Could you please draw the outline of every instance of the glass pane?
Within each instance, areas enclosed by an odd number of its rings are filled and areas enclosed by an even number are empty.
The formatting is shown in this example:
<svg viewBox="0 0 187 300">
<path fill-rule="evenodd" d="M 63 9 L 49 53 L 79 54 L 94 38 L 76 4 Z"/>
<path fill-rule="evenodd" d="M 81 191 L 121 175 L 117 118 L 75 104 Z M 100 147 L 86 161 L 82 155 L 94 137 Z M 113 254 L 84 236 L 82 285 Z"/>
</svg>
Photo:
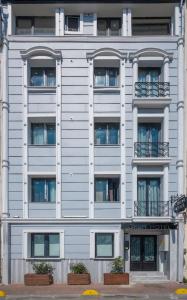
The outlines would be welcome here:
<svg viewBox="0 0 187 300">
<path fill-rule="evenodd" d="M 95 144 L 99 145 L 102 144 L 107 144 L 107 126 L 104 122 L 103 124 L 95 124 Z"/>
<path fill-rule="evenodd" d="M 44 247 L 45 242 L 44 244 L 45 237 L 44 234 L 34 234 L 33 237 L 33 246 L 32 244 L 33 250 L 33 256 L 38 257 L 43 257 L 45 256 L 44 251 L 45 245 Z"/>
<path fill-rule="evenodd" d="M 45 179 L 32 179 L 32 202 L 42 202 L 46 201 L 45 190 Z"/>
<path fill-rule="evenodd" d="M 137 186 L 138 184 L 138 196 L 137 194 L 138 198 L 137 215 L 140 216 L 146 216 L 147 214 L 146 196 L 147 187 L 147 183 L 146 179 L 138 179 Z"/>
<path fill-rule="evenodd" d="M 95 68 L 95 84 L 96 88 L 98 86 L 104 86 L 102 87 L 106 86 L 106 69 L 104 68 Z"/>
<path fill-rule="evenodd" d="M 117 178 L 112 178 L 108 179 L 108 201 L 112 202 L 116 202 L 119 201 L 119 179 Z"/>
<path fill-rule="evenodd" d="M 112 19 L 110 22 L 110 35 L 113 36 L 119 36 L 120 34 L 120 19 Z"/>
<path fill-rule="evenodd" d="M 97 233 L 96 236 L 96 257 L 112 257 L 113 255 L 113 234 L 111 233 Z"/>
<path fill-rule="evenodd" d="M 46 82 L 47 80 L 46 85 L 48 86 L 52 86 L 53 88 L 56 84 L 56 73 L 55 68 L 47 68 L 45 72 L 46 74 Z"/>
<path fill-rule="evenodd" d="M 110 87 L 114 86 L 118 86 L 118 69 L 114 68 L 110 68 L 112 69 L 108 69 L 108 83 Z"/>
<path fill-rule="evenodd" d="M 119 144 L 119 124 L 112 123 L 108 125 L 108 144 Z"/>
<path fill-rule="evenodd" d="M 59 257 L 60 255 L 60 247 L 59 234 L 49 234 L 49 257 Z"/>
<path fill-rule="evenodd" d="M 31 68 L 31 77 L 30 82 L 31 86 L 44 86 L 44 72 L 43 68 Z"/>
<path fill-rule="evenodd" d="M 97 24 L 97 31 L 98 35 L 102 36 L 106 36 L 107 34 L 107 20 L 105 19 L 98 19 Z"/>
<path fill-rule="evenodd" d="M 143 260 L 146 262 L 154 262 L 155 260 L 155 241 L 154 237 L 150 237 L 146 236 L 148 237 L 144 237 L 144 250 L 143 254 L 144 258 Z"/>
<path fill-rule="evenodd" d="M 56 179 L 47 179 L 47 185 L 48 189 L 47 187 L 48 193 L 48 201 L 51 202 L 55 202 L 56 200 Z"/>
<path fill-rule="evenodd" d="M 140 237 L 131 236 L 131 247 L 130 245 L 131 253 L 130 251 L 131 255 L 131 261 L 134 262 L 140 262 L 141 258 L 141 245 L 140 241 L 141 243 Z"/>
<path fill-rule="evenodd" d="M 170 33 L 170 28 L 169 24 L 152 24 L 149 23 L 145 24 L 133 24 L 132 31 L 133 35 L 145 35 L 169 35 Z"/>
<path fill-rule="evenodd" d="M 30 35 L 32 32 L 32 19 L 30 18 L 17 18 L 16 22 L 17 24 L 16 30 L 16 34 L 21 35 Z"/>
<path fill-rule="evenodd" d="M 41 35 L 54 35 L 55 33 L 55 18 L 53 17 L 35 17 L 34 22 L 34 34 Z"/>
<path fill-rule="evenodd" d="M 66 30 L 69 31 L 75 31 L 75 32 L 79 31 L 80 17 L 78 16 L 66 16 Z"/>
<path fill-rule="evenodd" d="M 45 143 L 44 140 L 44 125 L 42 124 L 32 124 L 31 127 L 31 143 L 35 145 L 43 145 Z"/>
<path fill-rule="evenodd" d="M 107 189 L 108 180 L 106 179 L 96 179 L 95 182 L 95 194 L 96 198 L 95 200 L 96 202 L 100 202 L 107 201 L 108 200 Z"/>
<path fill-rule="evenodd" d="M 56 144 L 56 128 L 55 124 L 47 124 L 47 144 L 52 144 L 50 145 Z"/>
</svg>

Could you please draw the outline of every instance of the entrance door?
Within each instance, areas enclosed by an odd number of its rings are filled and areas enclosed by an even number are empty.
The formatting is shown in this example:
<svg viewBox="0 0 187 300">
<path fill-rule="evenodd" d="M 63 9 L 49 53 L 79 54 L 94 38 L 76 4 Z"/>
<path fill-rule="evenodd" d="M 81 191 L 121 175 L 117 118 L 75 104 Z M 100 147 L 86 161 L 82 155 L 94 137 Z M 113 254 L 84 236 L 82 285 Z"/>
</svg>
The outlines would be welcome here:
<svg viewBox="0 0 187 300">
<path fill-rule="evenodd" d="M 130 250 L 130 267 L 131 271 L 156 271 L 157 269 L 157 238 L 158 237 L 149 235 L 145 236 L 136 235 L 132 236 L 131 235 Z"/>
</svg>

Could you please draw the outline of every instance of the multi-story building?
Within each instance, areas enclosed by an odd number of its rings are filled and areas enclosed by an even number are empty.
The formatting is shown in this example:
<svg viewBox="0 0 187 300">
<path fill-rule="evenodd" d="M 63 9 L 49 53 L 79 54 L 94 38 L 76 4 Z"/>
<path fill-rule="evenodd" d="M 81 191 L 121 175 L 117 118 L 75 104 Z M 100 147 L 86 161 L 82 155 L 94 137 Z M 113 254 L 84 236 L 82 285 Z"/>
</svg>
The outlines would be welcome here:
<svg viewBox="0 0 187 300">
<path fill-rule="evenodd" d="M 145 271 L 159 278 L 182 281 L 183 277 L 183 248 L 184 230 L 183 217 L 173 212 L 170 197 L 183 192 L 183 117 L 184 91 L 183 15 L 179 0 L 150 1 L 74 0 L 59 1 L 3 0 L 3 20 L 5 30 L 3 48 L 3 83 L 2 132 L 2 207 L 3 211 L 2 228 L 2 240 L 3 282 L 22 283 L 24 274 L 32 270 L 32 261 L 45 260 L 50 261 L 55 267 L 55 282 L 66 282 L 66 278 L 71 262 L 79 261 L 84 262 L 91 273 L 93 282 L 102 282 L 103 273 L 110 270 L 113 259 L 120 255 L 125 259 L 125 270 L 135 276 L 137 271 Z"/>
</svg>

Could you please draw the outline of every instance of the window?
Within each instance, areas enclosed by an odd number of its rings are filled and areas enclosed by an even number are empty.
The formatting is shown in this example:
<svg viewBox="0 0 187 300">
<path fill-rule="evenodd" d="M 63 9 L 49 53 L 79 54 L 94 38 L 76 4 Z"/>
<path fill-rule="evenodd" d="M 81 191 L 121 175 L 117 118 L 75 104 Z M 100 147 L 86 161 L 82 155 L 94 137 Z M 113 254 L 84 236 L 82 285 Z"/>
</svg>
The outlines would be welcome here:
<svg viewBox="0 0 187 300">
<path fill-rule="evenodd" d="M 38 68 L 32 67 L 31 69 L 30 82 L 31 86 L 42 86 L 51 87 L 55 87 L 56 83 L 56 72 L 55 68 L 51 67 L 47 68 Z"/>
<path fill-rule="evenodd" d="M 110 258 L 114 257 L 114 233 L 95 233 L 95 257 L 98 258 Z"/>
<path fill-rule="evenodd" d="M 31 181 L 31 202 L 52 202 L 52 203 L 56 201 L 56 179 L 54 178 L 32 178 Z"/>
<path fill-rule="evenodd" d="M 149 17 L 147 18 L 133 18 L 132 30 L 132 34 L 135 35 L 170 35 L 171 29 L 171 18 L 157 18 Z"/>
<path fill-rule="evenodd" d="M 97 31 L 99 36 L 119 36 L 121 33 L 121 19 L 119 18 L 99 18 L 97 21 Z"/>
<path fill-rule="evenodd" d="M 60 257 L 60 237 L 59 233 L 31 233 L 31 257 L 36 258 L 50 258 Z"/>
<path fill-rule="evenodd" d="M 157 97 L 161 95 L 162 93 L 164 97 L 165 89 L 164 84 L 162 83 L 159 84 L 161 77 L 161 68 L 153 68 L 149 67 L 145 68 L 142 67 L 138 69 L 138 85 L 139 89 L 137 89 L 136 97 L 149 97 L 147 96 L 153 97 Z"/>
<path fill-rule="evenodd" d="M 119 178 L 95 178 L 95 202 L 119 202 Z"/>
<path fill-rule="evenodd" d="M 95 126 L 95 145 L 118 145 L 119 143 L 119 123 L 96 123 Z"/>
<path fill-rule="evenodd" d="M 55 18 L 53 17 L 17 17 L 16 20 L 16 34 L 19 35 L 54 35 L 55 33 Z"/>
<path fill-rule="evenodd" d="M 65 31 L 74 32 L 79 32 L 80 30 L 80 16 L 76 15 L 69 15 L 65 17 Z"/>
<path fill-rule="evenodd" d="M 117 87 L 119 84 L 119 68 L 106 68 L 96 67 L 94 70 L 95 83 L 95 87 Z"/>
<path fill-rule="evenodd" d="M 56 125 L 53 123 L 32 123 L 31 126 L 31 144 L 34 145 L 55 145 L 56 143 Z"/>
</svg>

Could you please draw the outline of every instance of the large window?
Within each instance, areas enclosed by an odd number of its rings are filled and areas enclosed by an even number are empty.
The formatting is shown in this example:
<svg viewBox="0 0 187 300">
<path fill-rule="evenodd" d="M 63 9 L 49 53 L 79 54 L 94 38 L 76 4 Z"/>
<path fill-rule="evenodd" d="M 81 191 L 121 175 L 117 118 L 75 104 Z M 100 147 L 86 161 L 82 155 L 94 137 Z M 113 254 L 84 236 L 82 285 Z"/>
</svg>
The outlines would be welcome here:
<svg viewBox="0 0 187 300">
<path fill-rule="evenodd" d="M 98 35 L 103 36 L 119 36 L 121 33 L 121 19 L 119 18 L 98 18 L 97 23 L 97 31 Z"/>
<path fill-rule="evenodd" d="M 95 67 L 94 72 L 94 77 L 95 87 L 118 87 L 119 85 L 119 68 L 111 68 L 99 67 Z"/>
<path fill-rule="evenodd" d="M 56 179 L 54 178 L 32 178 L 31 181 L 31 202 L 55 202 L 56 200 Z"/>
<path fill-rule="evenodd" d="M 146 18 L 133 18 L 132 23 L 132 34 L 135 35 L 139 36 L 142 35 L 144 36 L 149 35 L 151 36 L 156 35 L 170 35 L 171 31 L 171 18 L 158 18 L 148 17 Z"/>
<path fill-rule="evenodd" d="M 114 257 L 114 233 L 95 233 L 95 257 L 98 258 L 110 258 Z"/>
<path fill-rule="evenodd" d="M 55 33 L 55 18 L 53 17 L 17 17 L 16 20 L 16 34 L 19 35 L 54 35 Z"/>
<path fill-rule="evenodd" d="M 55 145 L 56 143 L 56 125 L 53 123 L 32 123 L 31 126 L 31 144 L 34 145 Z"/>
<path fill-rule="evenodd" d="M 95 145 L 118 145 L 119 143 L 119 123 L 96 123 L 95 126 Z"/>
<path fill-rule="evenodd" d="M 56 258 L 60 257 L 60 237 L 59 233 L 31 233 L 31 257 L 36 258 Z"/>
<path fill-rule="evenodd" d="M 119 202 L 119 182 L 120 182 L 119 178 L 95 178 L 95 202 Z"/>
<path fill-rule="evenodd" d="M 70 32 L 79 32 L 80 30 L 80 16 L 78 15 L 67 15 L 65 18 L 65 31 Z"/>
<path fill-rule="evenodd" d="M 33 86 L 38 86 L 55 87 L 56 83 L 56 72 L 55 68 L 51 67 L 45 68 L 39 67 L 41 68 L 35 67 L 31 67 L 30 73 L 30 85 Z"/>
</svg>

